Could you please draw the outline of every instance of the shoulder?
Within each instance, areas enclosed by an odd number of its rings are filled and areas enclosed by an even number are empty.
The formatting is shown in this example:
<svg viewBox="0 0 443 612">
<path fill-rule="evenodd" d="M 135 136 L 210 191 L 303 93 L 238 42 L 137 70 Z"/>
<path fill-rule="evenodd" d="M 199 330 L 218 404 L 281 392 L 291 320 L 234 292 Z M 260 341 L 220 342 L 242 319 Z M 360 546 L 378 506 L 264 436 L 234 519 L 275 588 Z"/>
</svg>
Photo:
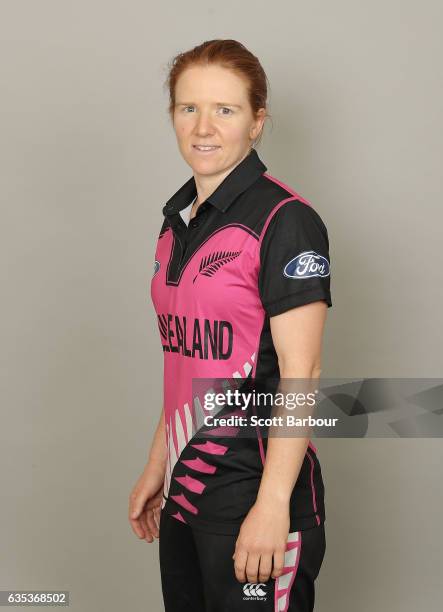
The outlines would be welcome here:
<svg viewBox="0 0 443 612">
<path fill-rule="evenodd" d="M 260 200 L 262 211 L 262 225 L 260 233 L 261 237 L 270 229 L 277 227 L 287 230 L 293 229 L 295 225 L 300 226 L 306 225 L 307 226 L 314 225 L 323 233 L 327 235 L 327 229 L 323 219 L 313 204 L 294 189 L 285 183 L 265 172 L 258 181 L 257 188 L 261 195 Z"/>
</svg>

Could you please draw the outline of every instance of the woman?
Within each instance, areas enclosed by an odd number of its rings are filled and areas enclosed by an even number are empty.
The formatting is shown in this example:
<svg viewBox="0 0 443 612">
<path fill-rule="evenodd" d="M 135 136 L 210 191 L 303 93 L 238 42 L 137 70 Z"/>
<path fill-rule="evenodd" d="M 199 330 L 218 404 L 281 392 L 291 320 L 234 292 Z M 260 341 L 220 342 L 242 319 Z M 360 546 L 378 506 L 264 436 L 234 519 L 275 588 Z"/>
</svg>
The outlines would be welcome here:
<svg viewBox="0 0 443 612">
<path fill-rule="evenodd" d="M 260 137 L 267 115 L 267 78 L 257 58 L 236 40 L 212 40 L 174 58 L 169 75 L 170 113 L 180 152 L 193 171 L 192 177 L 173 195 L 163 208 L 164 220 L 157 243 L 151 293 L 157 315 L 164 356 L 164 405 L 147 464 L 130 496 L 129 518 L 135 534 L 149 542 L 158 537 L 163 594 L 166 612 L 261 610 L 308 612 L 314 609 L 314 584 L 325 553 L 323 485 L 317 453 L 308 436 L 264 437 L 257 427 L 255 437 L 240 434 L 241 426 L 214 426 L 203 420 L 208 414 L 194 385 L 197 379 L 319 379 L 321 346 L 327 307 L 331 305 L 327 231 L 321 219 L 308 202 L 283 183 L 268 174 L 254 147 Z"/>
</svg>

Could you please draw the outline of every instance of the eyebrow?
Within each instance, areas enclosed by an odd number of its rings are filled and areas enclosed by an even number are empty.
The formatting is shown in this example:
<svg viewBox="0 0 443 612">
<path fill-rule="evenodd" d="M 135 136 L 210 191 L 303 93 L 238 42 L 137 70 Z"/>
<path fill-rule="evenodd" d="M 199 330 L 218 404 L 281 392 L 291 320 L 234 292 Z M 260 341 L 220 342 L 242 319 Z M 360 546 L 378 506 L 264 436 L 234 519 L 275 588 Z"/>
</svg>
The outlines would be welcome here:
<svg viewBox="0 0 443 612">
<path fill-rule="evenodd" d="M 217 102 L 216 105 L 219 106 L 227 106 L 239 108 L 243 108 L 242 107 L 241 105 L 225 102 Z M 177 101 L 176 106 L 186 105 L 186 106 L 196 104 L 193 102 L 178 102 Z"/>
</svg>

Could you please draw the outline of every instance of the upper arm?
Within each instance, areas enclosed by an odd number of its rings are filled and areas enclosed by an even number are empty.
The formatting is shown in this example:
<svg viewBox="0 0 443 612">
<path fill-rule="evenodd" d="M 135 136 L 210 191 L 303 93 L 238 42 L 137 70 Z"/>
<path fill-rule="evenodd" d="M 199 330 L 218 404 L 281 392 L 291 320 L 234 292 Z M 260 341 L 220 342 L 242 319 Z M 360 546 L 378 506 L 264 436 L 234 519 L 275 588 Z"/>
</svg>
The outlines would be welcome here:
<svg viewBox="0 0 443 612">
<path fill-rule="evenodd" d="M 321 351 L 323 331 L 328 307 L 324 301 L 315 301 L 299 307 L 293 308 L 270 318 L 270 325 L 273 342 L 278 358 L 280 371 L 307 372 L 320 369 L 321 359 Z"/>
<path fill-rule="evenodd" d="M 261 239 L 260 251 L 259 292 L 264 309 L 270 317 L 271 333 L 280 364 L 305 368 L 315 367 L 320 361 L 321 342 L 327 308 L 331 306 L 329 241 L 326 227 L 317 212 L 310 206 L 299 201 L 288 201 L 275 212 Z"/>
</svg>

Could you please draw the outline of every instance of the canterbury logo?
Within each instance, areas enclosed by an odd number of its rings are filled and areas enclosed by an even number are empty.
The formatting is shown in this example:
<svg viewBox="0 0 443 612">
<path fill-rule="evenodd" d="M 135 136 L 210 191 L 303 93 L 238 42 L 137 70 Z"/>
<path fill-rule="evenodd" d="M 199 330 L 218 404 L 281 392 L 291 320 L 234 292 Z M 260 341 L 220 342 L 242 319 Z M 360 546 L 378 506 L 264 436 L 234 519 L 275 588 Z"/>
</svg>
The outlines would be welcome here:
<svg viewBox="0 0 443 612">
<path fill-rule="evenodd" d="M 200 263 L 199 270 L 199 274 L 209 277 L 214 275 L 220 267 L 228 263 L 237 257 L 241 253 L 241 249 L 240 251 L 221 251 L 215 252 L 203 258 Z M 194 277 L 193 281 L 194 283 L 198 275 L 198 274 Z"/>
<path fill-rule="evenodd" d="M 264 591 L 262 587 L 263 587 L 267 586 L 263 583 L 246 583 L 243 587 L 243 591 L 247 596 L 252 597 L 262 597 L 266 596 L 266 591 Z"/>
</svg>

